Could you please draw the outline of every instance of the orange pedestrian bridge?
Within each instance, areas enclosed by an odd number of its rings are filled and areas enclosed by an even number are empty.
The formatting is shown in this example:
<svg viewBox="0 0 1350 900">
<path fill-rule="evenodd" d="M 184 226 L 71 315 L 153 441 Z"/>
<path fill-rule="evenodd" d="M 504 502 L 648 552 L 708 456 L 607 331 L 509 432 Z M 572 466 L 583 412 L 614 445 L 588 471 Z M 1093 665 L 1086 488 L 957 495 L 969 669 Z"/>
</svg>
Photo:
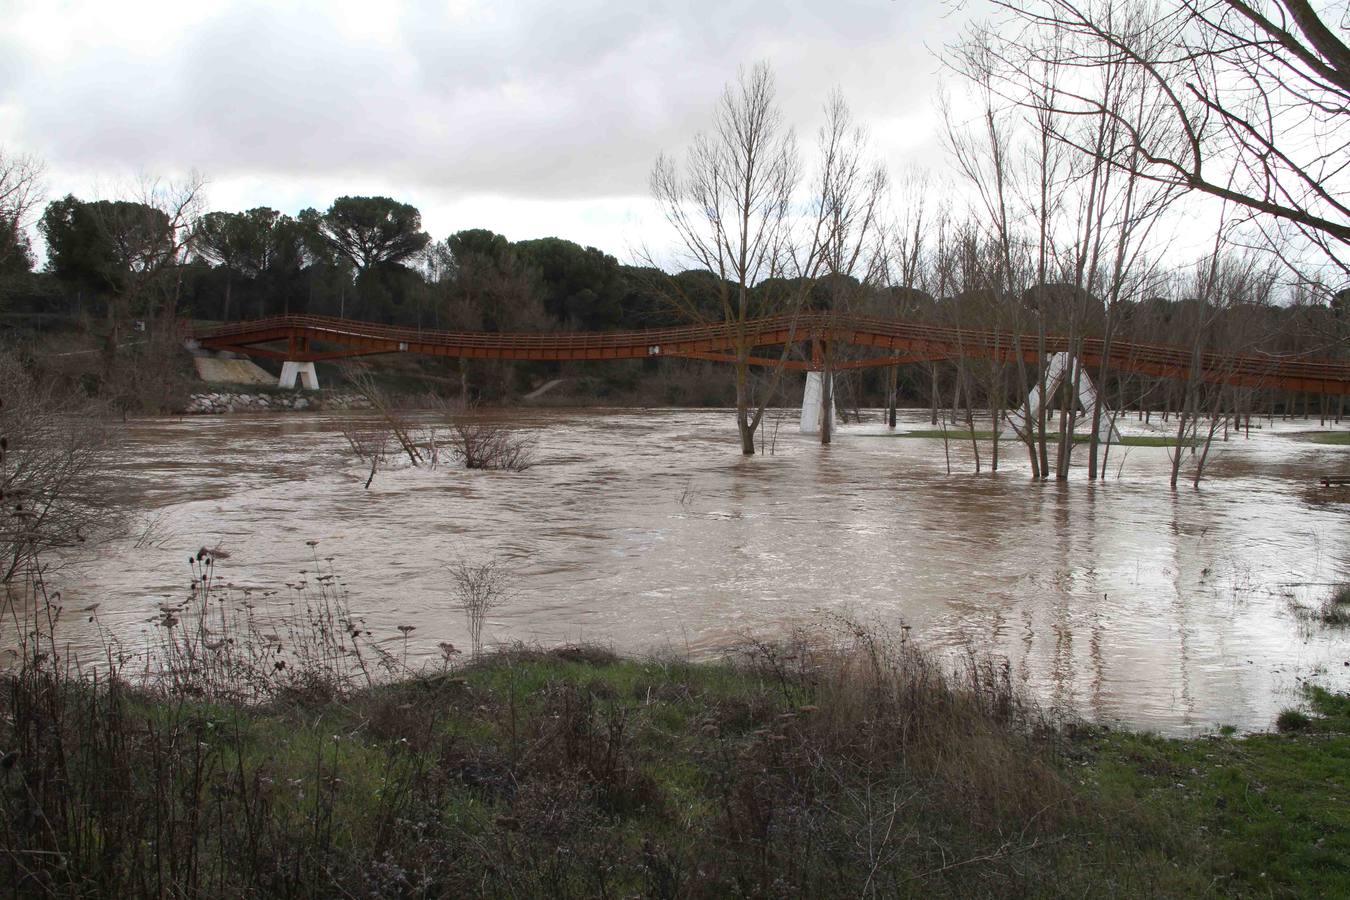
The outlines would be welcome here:
<svg viewBox="0 0 1350 900">
<path fill-rule="evenodd" d="M 819 372 L 824 366 L 821 346 L 854 345 L 876 353 L 859 359 L 836 359 L 828 365 L 833 370 L 966 358 L 1035 363 L 1039 357 L 1036 336 L 826 312 L 810 312 L 745 321 L 624 331 L 570 332 L 506 332 L 450 331 L 397 327 L 326 316 L 288 315 L 187 330 L 185 336 L 201 349 L 282 360 L 282 387 L 293 387 L 298 377 L 305 388 L 317 387 L 314 362 L 388 353 L 410 353 L 459 358 L 555 361 L 630 359 L 676 357 L 735 362 L 740 347 L 751 364 Z M 1324 395 L 1350 394 L 1350 359 L 1320 359 L 1297 354 L 1200 352 L 1185 346 L 1114 341 L 1108 347 L 1101 338 L 1087 337 L 1079 341 L 1078 359 L 1085 367 L 1095 368 L 1104 361 L 1109 369 L 1188 381 L 1193 373 L 1205 382 Z M 756 356 L 755 348 L 777 348 L 799 342 L 813 348 L 808 359 L 782 358 L 779 350 Z M 1071 350 L 1068 338 L 1050 334 L 1043 347 L 1047 358 Z"/>
</svg>

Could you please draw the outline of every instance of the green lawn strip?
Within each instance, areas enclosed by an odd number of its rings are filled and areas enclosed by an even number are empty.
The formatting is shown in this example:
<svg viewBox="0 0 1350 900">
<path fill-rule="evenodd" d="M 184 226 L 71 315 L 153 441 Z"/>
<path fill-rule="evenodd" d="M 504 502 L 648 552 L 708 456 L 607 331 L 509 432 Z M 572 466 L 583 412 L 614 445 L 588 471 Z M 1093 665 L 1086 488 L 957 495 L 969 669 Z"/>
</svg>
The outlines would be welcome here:
<svg viewBox="0 0 1350 900">
<path fill-rule="evenodd" d="M 1145 447 L 1171 447 L 1176 445 L 1175 437 L 1160 435 L 1127 435 L 1112 443 L 1118 446 Z M 859 435 L 860 437 L 943 439 L 944 433 L 941 429 L 924 429 L 901 432 Z M 952 442 L 969 441 L 973 438 L 970 430 L 952 430 L 945 432 L 945 437 Z M 974 439 L 982 441 L 992 441 L 994 435 L 993 431 L 978 430 L 973 433 Z M 1091 436 L 1083 434 L 1074 434 L 1074 442 L 1080 444 L 1089 442 Z M 1188 439 L 1183 443 L 1187 446 L 1198 446 L 1202 441 L 1195 439 Z M 1006 435 L 1002 439 L 1005 443 L 1017 443 L 1017 438 L 1011 435 Z M 1048 433 L 1046 438 L 1052 443 L 1058 441 L 1058 434 Z"/>
<path fill-rule="evenodd" d="M 1284 436 L 1292 439 L 1310 443 L 1325 445 L 1345 446 L 1350 445 L 1350 430 L 1338 430 L 1336 431 L 1315 431 L 1293 432 L 1286 433 Z"/>
</svg>

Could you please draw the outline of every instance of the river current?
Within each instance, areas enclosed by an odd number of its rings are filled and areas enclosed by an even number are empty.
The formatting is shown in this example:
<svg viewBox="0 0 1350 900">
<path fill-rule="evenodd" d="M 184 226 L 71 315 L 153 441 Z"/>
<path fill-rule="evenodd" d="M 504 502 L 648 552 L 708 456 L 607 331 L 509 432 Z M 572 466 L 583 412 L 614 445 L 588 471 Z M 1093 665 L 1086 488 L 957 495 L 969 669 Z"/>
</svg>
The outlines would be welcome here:
<svg viewBox="0 0 1350 900">
<path fill-rule="evenodd" d="M 349 587 L 351 608 L 413 657 L 436 657 L 438 642 L 469 643 L 463 613 L 455 607 L 449 565 L 497 558 L 510 570 L 511 598 L 488 618 L 487 641 L 599 642 L 624 652 L 715 653 L 751 635 L 770 637 L 841 614 L 910 638 L 952 659 L 992 653 L 1041 701 L 1091 719 L 1178 734 L 1218 727 L 1267 728 L 1280 708 L 1296 703 L 1303 680 L 1343 689 L 1350 686 L 1350 631 L 1326 628 L 1302 614 L 1350 576 L 1350 508 L 1344 492 L 1317 487 L 1317 476 L 1350 471 L 1350 447 L 1315 445 L 1288 435 L 1310 423 L 1278 423 L 1217 443 L 1201 488 L 1167 489 L 1168 451 L 1150 447 L 1114 448 L 1105 483 L 1088 484 L 1080 457 L 1069 483 L 1034 483 L 1021 446 L 1006 442 L 998 474 L 974 474 L 970 444 L 951 443 L 949 472 L 941 439 L 895 437 L 877 423 L 842 427 L 829 447 L 798 433 L 794 412 L 767 423 L 773 453 L 741 458 L 731 414 L 726 410 L 528 410 L 504 417 L 536 441 L 534 467 L 518 473 L 391 467 L 363 488 L 368 471 L 348 453 L 336 414 L 241 415 L 133 421 L 115 470 L 142 511 L 125 536 L 65 562 L 55 576 L 68 608 L 99 602 L 98 624 L 134 644 L 163 603 L 187 593 L 189 555 L 202 546 L 226 549 L 218 575 L 238 586 L 279 587 L 328 556 Z M 67 625 L 65 638 L 94 645 L 93 627 L 82 620 Z M 900 430 L 929 428 L 925 412 L 903 415 Z"/>
</svg>

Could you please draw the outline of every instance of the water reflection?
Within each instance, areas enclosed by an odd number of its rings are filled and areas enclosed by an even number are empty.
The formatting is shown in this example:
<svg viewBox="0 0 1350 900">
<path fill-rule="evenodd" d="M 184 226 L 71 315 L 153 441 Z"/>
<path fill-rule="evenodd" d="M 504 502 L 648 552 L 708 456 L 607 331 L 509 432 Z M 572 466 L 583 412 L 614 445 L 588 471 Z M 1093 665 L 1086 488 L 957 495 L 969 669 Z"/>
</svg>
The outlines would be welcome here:
<svg viewBox="0 0 1350 900">
<path fill-rule="evenodd" d="M 188 576 L 183 559 L 199 546 L 221 544 L 233 554 L 219 574 L 240 584 L 279 585 L 310 562 L 309 539 L 317 539 L 350 584 L 354 606 L 376 631 L 416 625 L 408 652 L 437 656 L 437 641 L 468 642 L 447 584 L 446 565 L 456 559 L 509 558 L 516 573 L 514 600 L 488 623 L 490 640 L 602 641 L 626 650 L 714 651 L 748 632 L 768 632 L 842 612 L 890 627 L 911 625 L 914 639 L 955 655 L 991 652 L 1009 658 L 1014 674 L 1045 699 L 1091 717 L 1174 731 L 1226 723 L 1264 728 L 1306 675 L 1345 686 L 1350 649 L 1343 635 L 1300 626 L 1289 600 L 1311 601 L 1321 584 L 1350 577 L 1345 504 L 1322 502 L 1305 487 L 1314 474 L 1344 463 L 1346 452 L 1265 433 L 1219 446 L 1201 490 L 1168 491 L 1164 449 L 1115 449 L 1107 483 L 1032 483 L 1021 451 L 1003 452 L 1000 473 L 971 476 L 971 447 L 953 442 L 949 477 L 940 441 L 892 438 L 879 426 L 844 427 L 828 449 L 783 427 L 773 456 L 744 459 L 735 453 L 734 421 L 721 411 L 530 411 L 525 425 L 538 437 L 537 466 L 519 474 L 391 469 L 363 491 L 366 472 L 347 458 L 334 419 L 325 415 L 204 418 L 135 422 L 119 471 L 157 524 L 153 542 L 131 536 L 69 565 L 60 578 L 71 602 L 100 602 L 102 624 L 135 639 L 163 598 L 182 594 Z M 71 640 L 92 640 L 72 625 Z"/>
</svg>

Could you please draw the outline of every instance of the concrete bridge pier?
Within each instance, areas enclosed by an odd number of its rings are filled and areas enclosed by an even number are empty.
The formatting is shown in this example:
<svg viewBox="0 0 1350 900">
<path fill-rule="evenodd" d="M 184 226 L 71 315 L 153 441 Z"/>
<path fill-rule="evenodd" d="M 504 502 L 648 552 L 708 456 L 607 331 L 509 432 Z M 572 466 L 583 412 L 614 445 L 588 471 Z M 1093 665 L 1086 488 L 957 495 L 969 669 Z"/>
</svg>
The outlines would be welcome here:
<svg viewBox="0 0 1350 900">
<path fill-rule="evenodd" d="M 283 389 L 292 389 L 296 387 L 297 378 L 303 390 L 319 390 L 319 384 L 314 362 L 306 362 L 284 361 L 279 381 L 279 387 Z"/>
<path fill-rule="evenodd" d="M 832 375 L 827 381 L 825 373 L 818 371 L 808 371 L 806 379 L 800 421 L 800 432 L 804 434 L 817 434 L 822 432 L 822 425 L 829 429 L 833 423 L 835 412 L 833 392 Z"/>
</svg>

